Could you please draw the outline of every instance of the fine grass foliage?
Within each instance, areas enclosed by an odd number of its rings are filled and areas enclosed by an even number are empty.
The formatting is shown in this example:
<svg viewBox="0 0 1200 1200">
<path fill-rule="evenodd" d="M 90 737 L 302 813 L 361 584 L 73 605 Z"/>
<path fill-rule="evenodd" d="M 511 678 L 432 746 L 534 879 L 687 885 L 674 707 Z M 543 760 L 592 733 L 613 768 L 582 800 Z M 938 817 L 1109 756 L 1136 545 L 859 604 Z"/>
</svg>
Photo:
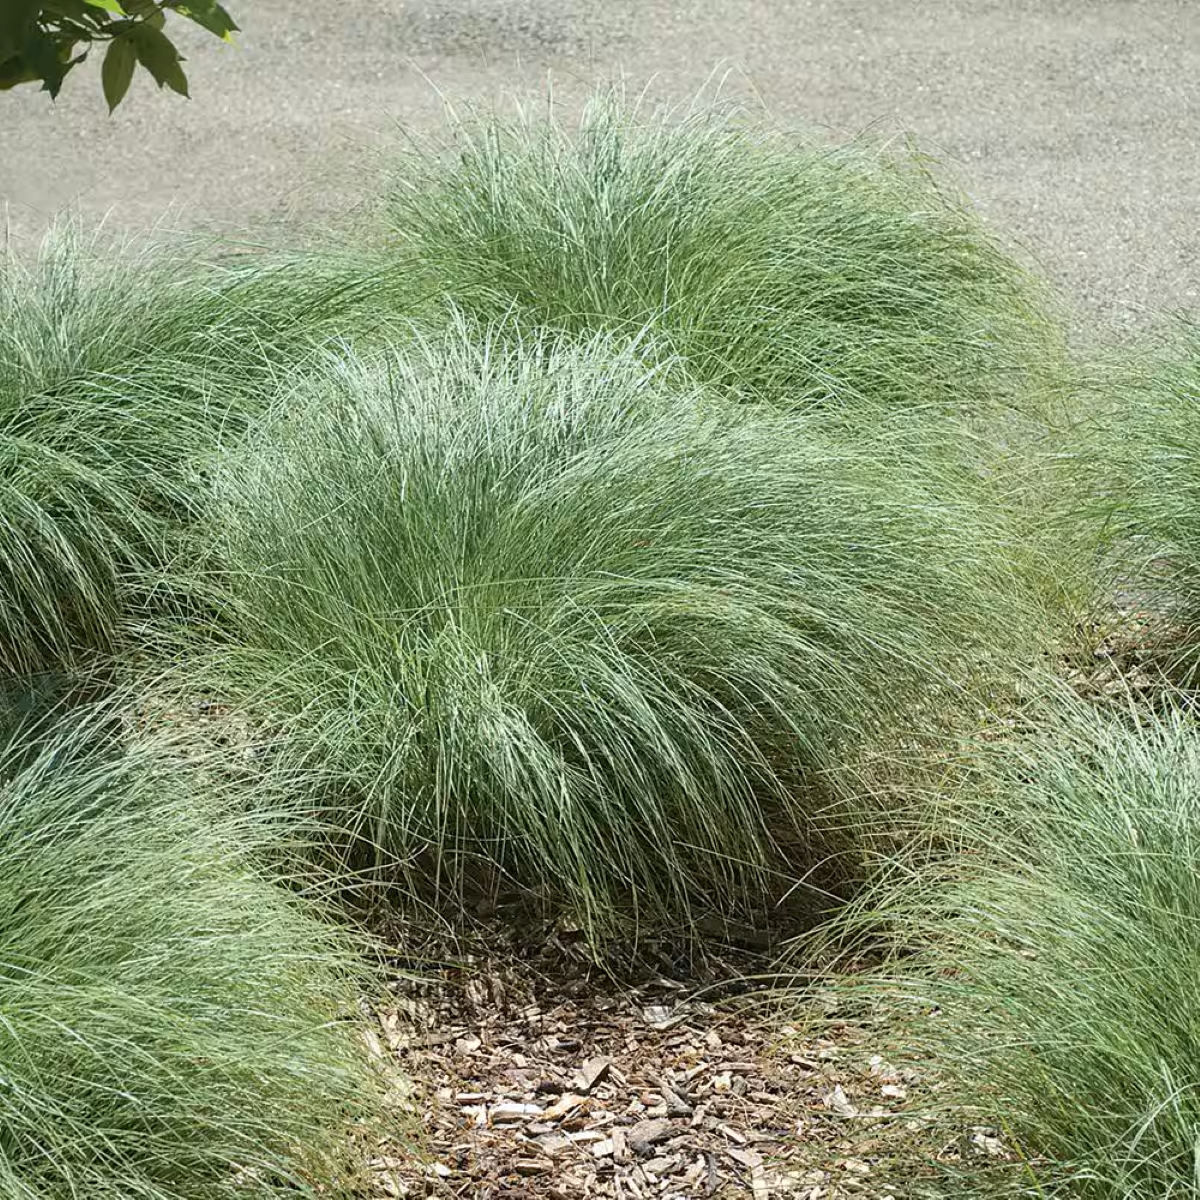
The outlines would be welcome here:
<svg viewBox="0 0 1200 1200">
<path fill-rule="evenodd" d="M 263 818 L 231 814 L 216 786 L 157 747 L 121 755 L 85 720 L 34 745 L 9 744 L 0 754 L 0 1193 L 15 1200 L 58 1200 L 69 1195 L 107 1200 L 218 1200 L 239 1197 L 335 1195 L 348 1180 L 349 1125 L 378 1101 L 379 1087 L 348 1016 L 356 1010 L 359 969 L 355 948 L 338 929 L 316 919 L 295 895 L 269 881 L 257 859 L 274 846 L 275 833 Z"/>
<path fill-rule="evenodd" d="M 224 593 L 224 639 L 190 675 L 253 707 L 332 808 L 333 820 L 417 882 L 457 895 L 471 867 L 483 864 L 599 931 L 627 916 L 684 923 L 702 910 L 763 906 L 782 843 L 814 842 L 814 814 L 845 785 L 838 768 L 865 748 L 934 731 L 978 678 L 1006 672 L 1029 648 L 1029 612 L 1003 552 L 1005 522 L 927 421 L 842 438 L 838 424 L 741 404 L 699 390 L 604 337 L 580 345 L 461 326 L 402 355 L 339 360 L 282 398 L 278 413 L 215 471 L 213 512 L 201 535 L 226 570 L 212 585 Z"/>
<path fill-rule="evenodd" d="M 836 145 L 767 130 L 728 107 L 697 102 L 681 112 L 628 103 L 619 88 L 597 93 L 574 126 L 552 102 L 519 109 L 514 117 L 484 113 L 452 118 L 447 144 L 419 147 L 401 158 L 387 204 L 401 286 L 435 308 L 447 298 L 483 321 L 513 316 L 526 328 L 544 326 L 577 334 L 598 330 L 631 335 L 652 327 L 658 348 L 682 360 L 698 381 L 789 407 L 870 401 L 885 407 L 947 406 L 971 412 L 1013 402 L 1032 407 L 1056 369 L 1059 336 L 1043 310 L 1040 290 L 1003 250 L 958 195 L 936 179 L 928 160 L 905 145 Z"/>
<path fill-rule="evenodd" d="M 149 241 L 119 243 L 67 221 L 55 227 L 33 256 L 11 251 L 0 257 L 0 674 L 13 675 L 86 668 L 114 652 L 155 596 L 168 588 L 162 576 L 177 525 L 191 516 L 196 493 L 195 465 L 229 432 L 236 432 L 266 403 L 277 376 L 293 368 L 316 342 L 331 335 L 333 317 L 353 309 L 349 282 L 314 262 L 271 263 L 252 255 L 210 267 L 195 253 Z"/>
<path fill-rule="evenodd" d="M 1104 373 L 1105 392 L 1073 440 L 1075 455 L 1074 495 L 1078 497 L 1076 519 L 1087 524 L 1102 552 L 1102 579 L 1109 592 L 1118 592 L 1122 605 L 1152 617 L 1158 639 L 1157 656 L 1176 679 L 1194 684 L 1200 659 L 1200 326 L 1182 319 L 1127 355 Z"/>
<path fill-rule="evenodd" d="M 1031 737 L 990 755 L 966 797 L 950 802 L 945 850 L 917 867 L 895 872 L 856 904 L 843 927 L 884 942 L 886 963 L 862 982 L 839 986 L 869 1002 L 891 1027 L 896 1051 L 938 1082 L 938 1110 L 966 1126 L 993 1126 L 1014 1161 L 988 1167 L 985 1160 L 957 1174 L 945 1195 L 1071 1196 L 1087 1200 L 1146 1200 L 1200 1195 L 1200 1006 L 1195 985 L 1200 964 L 1200 738 L 1190 718 L 1173 711 L 1159 717 L 1101 716 L 1073 703 L 1061 715 L 1049 714 Z"/>
</svg>

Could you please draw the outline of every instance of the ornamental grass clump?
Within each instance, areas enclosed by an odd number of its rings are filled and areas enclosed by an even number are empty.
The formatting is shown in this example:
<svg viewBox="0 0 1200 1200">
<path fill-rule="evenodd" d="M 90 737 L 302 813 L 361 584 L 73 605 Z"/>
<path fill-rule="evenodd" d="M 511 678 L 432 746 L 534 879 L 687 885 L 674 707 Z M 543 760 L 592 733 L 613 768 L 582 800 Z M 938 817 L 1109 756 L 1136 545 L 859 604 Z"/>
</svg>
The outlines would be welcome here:
<svg viewBox="0 0 1200 1200">
<path fill-rule="evenodd" d="M 1181 322 L 1154 345 L 1145 345 L 1104 377 L 1105 397 L 1074 439 L 1075 494 L 1082 497 L 1075 514 L 1085 520 L 1104 549 L 1104 583 L 1121 594 L 1121 605 L 1151 619 L 1155 637 L 1148 648 L 1176 679 L 1194 685 L 1200 662 L 1200 326 Z"/>
<path fill-rule="evenodd" d="M 109 245 L 68 223 L 54 229 L 32 260 L 11 251 L 0 258 L 0 676 L 88 669 L 121 648 L 125 634 L 172 586 L 163 576 L 178 525 L 194 512 L 197 463 L 266 403 L 277 376 L 331 333 L 332 316 L 353 306 L 335 270 L 302 263 L 269 266 L 253 256 L 219 269 L 152 244 Z"/>
<path fill-rule="evenodd" d="M 1011 404 L 1037 408 L 1059 361 L 1059 335 L 1044 312 L 1039 289 L 1000 247 L 961 199 L 934 179 L 928 160 L 905 147 L 853 143 L 839 147 L 762 129 L 724 108 L 694 107 L 679 113 L 627 105 L 619 90 L 599 93 L 573 128 L 554 107 L 455 120 L 447 145 L 411 153 L 402 160 L 386 203 L 402 290 L 436 309 L 446 298 L 483 321 L 514 317 L 525 329 L 544 326 L 577 334 L 600 330 L 633 337 L 650 327 L 662 352 L 679 357 L 697 379 L 744 397 L 791 406 L 869 401 L 890 409 L 938 404 L 970 412 Z"/>
<path fill-rule="evenodd" d="M 897 875 L 861 900 L 849 925 L 870 937 L 886 929 L 887 962 L 853 989 L 893 1026 L 896 1054 L 911 1058 L 926 1082 L 935 1080 L 938 1112 L 967 1127 L 992 1126 L 1007 1151 L 1005 1163 L 969 1155 L 945 1195 L 1067 1196 L 1084 1200 L 1143 1200 L 1200 1195 L 1200 883 L 1200 738 L 1190 716 L 1115 719 L 1080 710 L 1044 722 L 1041 734 L 1001 752 L 985 769 L 966 800 L 952 805 L 947 852 Z M 872 1045 L 883 1048 L 884 1038 L 876 1028 Z"/>
<path fill-rule="evenodd" d="M 460 899 L 478 867 L 603 931 L 629 916 L 683 924 L 706 909 L 761 908 L 784 866 L 782 847 L 815 855 L 817 812 L 850 786 L 840 768 L 865 749 L 932 733 L 978 679 L 1008 673 L 1030 646 L 1028 605 L 1004 556 L 1005 516 L 981 498 L 985 486 L 945 448 L 934 420 L 842 439 L 835 424 L 733 402 L 684 384 L 603 337 L 581 345 L 463 327 L 396 357 L 339 360 L 281 399 L 280 410 L 218 468 L 204 543 L 226 565 L 223 640 L 188 674 L 256 709 L 292 769 L 301 769 L 351 846 L 368 847 L 404 881 Z"/>
<path fill-rule="evenodd" d="M 381 1091 L 354 1025 L 361 961 L 348 935 L 317 919 L 296 894 L 272 882 L 259 857 L 277 856 L 271 821 L 233 812 L 205 775 L 150 747 L 121 756 L 104 730 L 87 719 L 35 745 L 8 745 L 0 751 L 0 1193 L 15 1200 L 193 1200 L 340 1195 L 351 1177 L 350 1134 L 353 1123 L 368 1121 Z"/>
</svg>

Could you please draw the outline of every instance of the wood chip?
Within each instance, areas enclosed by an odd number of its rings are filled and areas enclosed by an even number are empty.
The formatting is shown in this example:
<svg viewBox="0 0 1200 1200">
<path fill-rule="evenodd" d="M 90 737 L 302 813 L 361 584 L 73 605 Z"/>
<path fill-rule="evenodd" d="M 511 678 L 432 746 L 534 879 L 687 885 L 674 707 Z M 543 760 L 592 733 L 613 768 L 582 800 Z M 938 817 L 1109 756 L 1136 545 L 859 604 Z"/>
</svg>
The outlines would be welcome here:
<svg viewBox="0 0 1200 1200">
<path fill-rule="evenodd" d="M 853 1117 L 858 1115 L 858 1110 L 849 1100 L 840 1084 L 836 1084 L 834 1088 L 823 1097 L 823 1103 L 826 1108 L 844 1117 Z"/>
<path fill-rule="evenodd" d="M 614 1128 L 611 1133 L 611 1140 L 613 1144 L 613 1156 L 615 1163 L 624 1164 L 630 1161 L 630 1151 L 625 1132 L 619 1128 Z"/>
<path fill-rule="evenodd" d="M 534 1116 L 542 1116 L 544 1111 L 539 1105 L 524 1103 L 501 1103 L 493 1106 L 490 1110 L 490 1116 L 493 1122 L 503 1122 L 522 1121 Z"/>
<path fill-rule="evenodd" d="M 754 1200 L 768 1200 L 771 1190 L 767 1180 L 766 1173 L 761 1158 L 755 1155 L 758 1161 L 746 1163 L 750 1172 L 751 1189 Z"/>
<path fill-rule="evenodd" d="M 732 1149 L 728 1152 L 730 1158 L 751 1170 L 757 1167 L 762 1167 L 764 1162 L 762 1156 L 752 1149 Z"/>
<path fill-rule="evenodd" d="M 587 1097 L 573 1093 L 568 1093 L 561 1096 L 559 1100 L 544 1111 L 543 1118 L 549 1121 L 559 1121 L 587 1103 Z"/>
<path fill-rule="evenodd" d="M 659 1176 L 663 1176 L 677 1172 L 683 1169 L 684 1163 L 682 1156 L 677 1154 L 669 1156 L 657 1156 L 642 1163 L 642 1169 L 648 1173 L 652 1173 Z"/>
<path fill-rule="evenodd" d="M 526 1176 L 534 1176 L 548 1174 L 554 1171 L 554 1163 L 547 1159 L 517 1159 L 514 1164 L 515 1170 L 520 1174 Z"/>
<path fill-rule="evenodd" d="M 639 1121 L 626 1132 L 630 1148 L 640 1157 L 647 1156 L 654 1145 L 668 1138 L 677 1128 L 673 1122 L 664 1118 Z"/>
<path fill-rule="evenodd" d="M 748 1168 L 750 1175 L 751 1190 L 754 1200 L 768 1200 L 772 1190 L 769 1184 L 761 1156 L 753 1151 L 731 1151 L 729 1156 Z M 823 1193 L 818 1189 L 815 1193 L 811 1192 L 806 1194 L 819 1196 Z"/>
<path fill-rule="evenodd" d="M 659 1091 L 668 1116 L 690 1116 L 695 1108 L 686 1095 L 675 1087 L 667 1079 L 663 1078 L 658 1083 Z"/>
<path fill-rule="evenodd" d="M 720 1176 L 716 1159 L 714 1155 L 708 1153 L 706 1160 L 705 1190 L 707 1195 L 711 1196 L 715 1194 L 720 1185 Z"/>
<path fill-rule="evenodd" d="M 362 1031 L 362 1037 L 370 1056 L 378 1061 L 386 1061 L 386 1055 L 381 1041 L 374 1031 L 368 1028 Z"/>
<path fill-rule="evenodd" d="M 577 1092 L 587 1093 L 605 1078 L 612 1065 L 612 1059 L 608 1057 L 599 1057 L 586 1060 L 575 1076 L 573 1086 Z"/>
</svg>

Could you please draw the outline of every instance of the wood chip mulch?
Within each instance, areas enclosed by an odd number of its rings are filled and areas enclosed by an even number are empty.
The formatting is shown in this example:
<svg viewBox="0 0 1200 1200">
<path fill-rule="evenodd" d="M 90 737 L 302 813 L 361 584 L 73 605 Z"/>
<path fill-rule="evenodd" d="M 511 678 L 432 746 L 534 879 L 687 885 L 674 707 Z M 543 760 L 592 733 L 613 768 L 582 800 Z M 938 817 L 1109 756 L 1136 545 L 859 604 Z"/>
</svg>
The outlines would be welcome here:
<svg viewBox="0 0 1200 1200">
<path fill-rule="evenodd" d="M 878 1127 L 904 1108 L 910 1074 L 836 1041 L 836 1025 L 825 1038 L 805 1039 L 762 1004 L 730 1003 L 719 995 L 745 963 L 736 964 L 705 987 L 657 975 L 624 985 L 586 967 L 547 970 L 545 961 L 495 963 L 484 958 L 397 981 L 394 1002 L 377 1010 L 376 1052 L 398 1065 L 412 1083 L 411 1105 L 421 1128 L 413 1154 L 377 1160 L 373 1167 L 383 1196 L 429 1196 L 542 1200 L 612 1197 L 621 1200 L 782 1196 L 826 1200 L 847 1196 L 901 1199 L 880 1175 Z"/>
</svg>

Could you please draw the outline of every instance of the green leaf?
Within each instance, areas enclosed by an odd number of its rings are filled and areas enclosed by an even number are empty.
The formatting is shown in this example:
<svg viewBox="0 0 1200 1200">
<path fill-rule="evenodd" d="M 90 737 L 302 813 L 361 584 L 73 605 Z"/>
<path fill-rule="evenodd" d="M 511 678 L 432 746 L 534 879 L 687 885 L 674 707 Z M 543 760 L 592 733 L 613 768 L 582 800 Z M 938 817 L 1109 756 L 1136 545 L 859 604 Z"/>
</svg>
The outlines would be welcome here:
<svg viewBox="0 0 1200 1200">
<path fill-rule="evenodd" d="M 226 41 L 232 41 L 232 34 L 238 31 L 238 27 L 226 9 L 215 0 L 189 0 L 188 3 L 176 5 L 175 11 L 191 20 L 216 36 Z"/>
<path fill-rule="evenodd" d="M 34 22 L 42 7 L 38 0 L 4 0 L 0 5 L 0 59 L 17 58 L 33 28 Z"/>
<path fill-rule="evenodd" d="M 15 55 L 6 59 L 0 60 L 0 90 L 8 90 L 20 84 L 36 81 L 39 77 L 36 71 L 31 68 L 20 55 Z"/>
<path fill-rule="evenodd" d="M 128 91 L 138 59 L 138 51 L 130 31 L 115 38 L 110 42 L 102 64 L 102 83 L 104 95 L 109 107 L 110 116 Z"/>
<path fill-rule="evenodd" d="M 85 2 L 93 7 L 99 8 L 118 16 L 123 16 L 127 15 L 121 4 L 116 0 L 85 0 Z"/>
<path fill-rule="evenodd" d="M 98 19 L 96 13 L 88 11 L 90 7 L 87 0 L 44 0 L 41 6 L 45 13 L 75 22 L 93 24 Z"/>
<path fill-rule="evenodd" d="M 52 98 L 56 98 L 69 65 L 60 58 L 58 40 L 51 34 L 36 29 L 27 38 L 21 52 L 21 57 L 29 74 L 26 78 L 41 79 L 45 91 L 49 92 Z"/>
<path fill-rule="evenodd" d="M 165 85 L 184 97 L 188 96 L 187 80 L 181 65 L 182 58 L 175 46 L 164 33 L 143 22 L 139 22 L 129 30 L 127 36 L 133 40 L 139 62 L 154 78 L 160 88 Z"/>
<path fill-rule="evenodd" d="M 5 90 L 22 83 L 41 81 L 45 91 L 49 92 L 52 98 L 57 97 L 66 74 L 86 56 L 86 51 L 73 58 L 72 54 L 79 38 L 70 31 L 45 30 L 35 26 L 27 35 L 17 54 L 0 55 L 0 90 Z"/>
<path fill-rule="evenodd" d="M 165 15 L 155 0 L 123 0 L 127 10 L 130 15 L 140 19 L 156 29 L 163 30 L 165 23 Z"/>
</svg>

